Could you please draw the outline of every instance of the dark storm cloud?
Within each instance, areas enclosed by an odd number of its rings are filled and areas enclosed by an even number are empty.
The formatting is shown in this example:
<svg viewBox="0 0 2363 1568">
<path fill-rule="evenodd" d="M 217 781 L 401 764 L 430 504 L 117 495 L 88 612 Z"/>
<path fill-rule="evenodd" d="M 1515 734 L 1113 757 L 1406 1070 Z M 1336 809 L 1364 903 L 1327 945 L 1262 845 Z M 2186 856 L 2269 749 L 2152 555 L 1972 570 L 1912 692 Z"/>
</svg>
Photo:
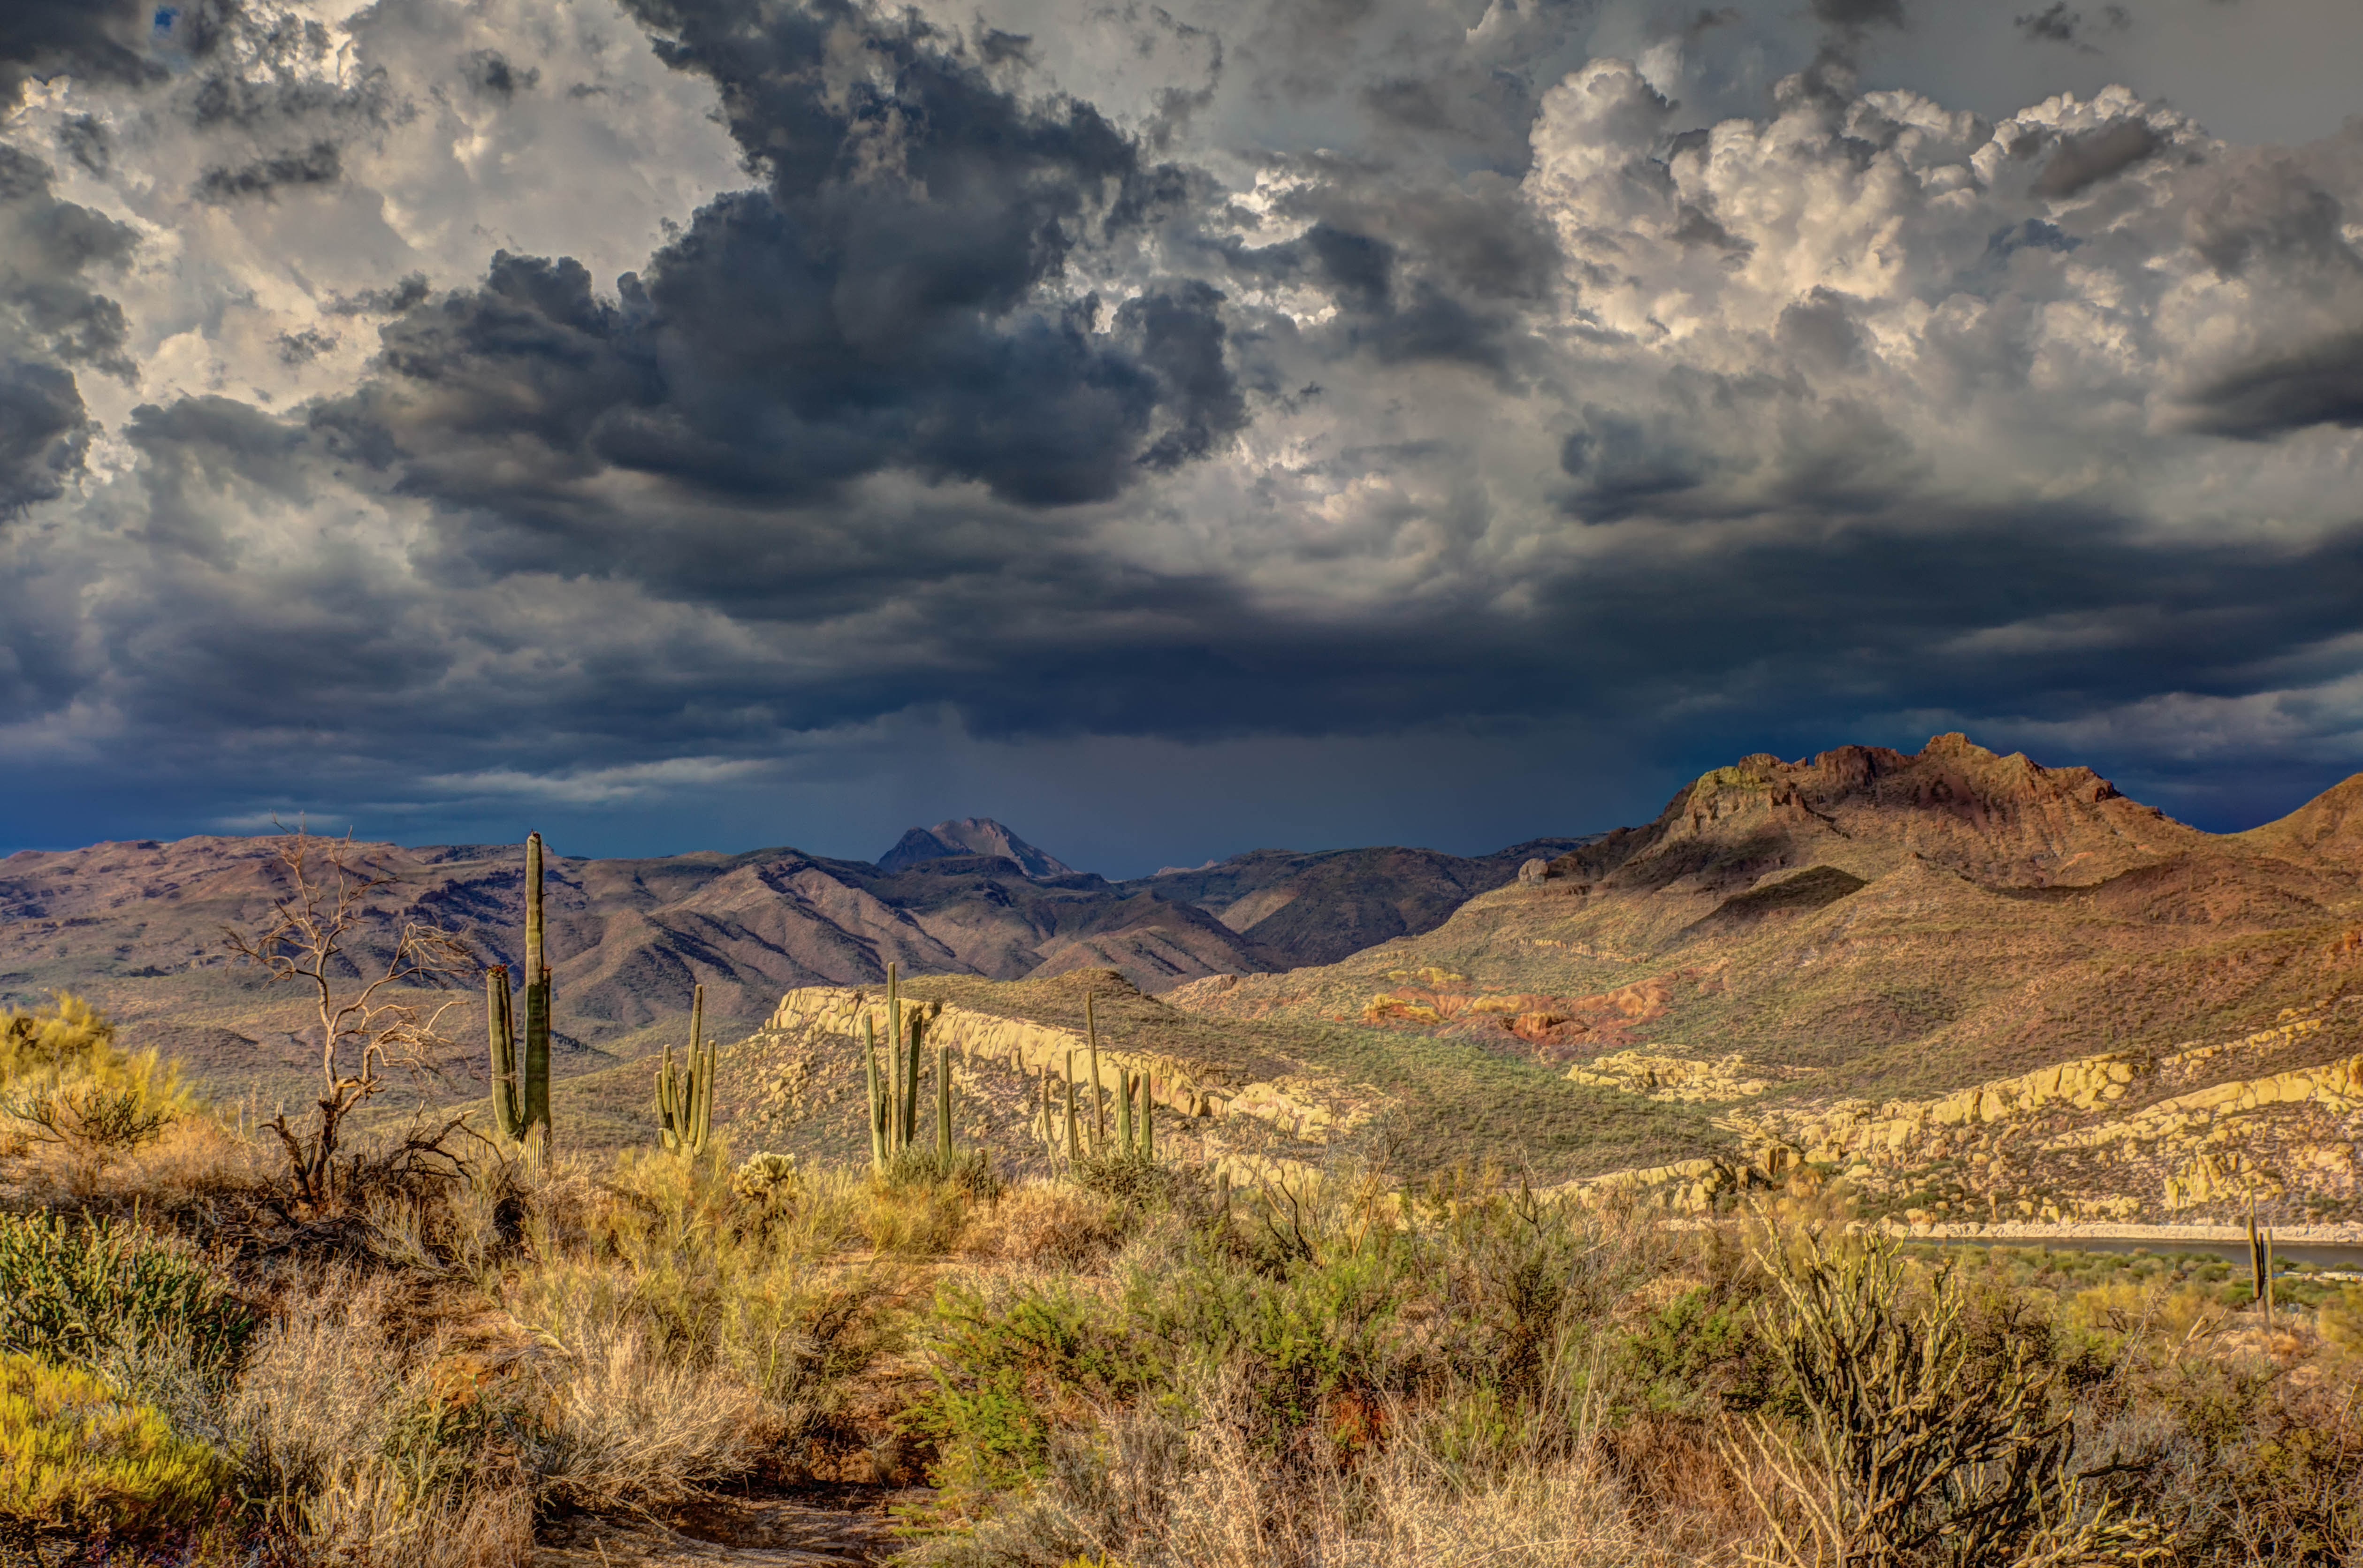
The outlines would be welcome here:
<svg viewBox="0 0 2363 1568">
<path fill-rule="evenodd" d="M 2363 428 L 2363 329 L 2309 346 L 2296 353 L 2238 369 L 2201 386 L 2187 400 L 2190 429 L 2257 440 L 2318 424 Z"/>
<path fill-rule="evenodd" d="M 2013 24 L 2028 41 L 2068 45 L 2091 53 L 2094 47 L 2086 40 L 2089 32 L 2121 33 L 2131 29 L 2132 17 L 2123 6 L 2112 4 L 2102 6 L 2097 29 L 2089 27 L 2084 14 L 2070 7 L 2066 0 L 2058 0 L 2041 11 L 2018 15 Z"/>
<path fill-rule="evenodd" d="M 58 139 L 61 149 L 77 164 L 94 176 L 104 179 L 110 171 L 112 160 L 112 139 L 104 124 L 89 115 L 69 117 L 61 126 Z"/>
<path fill-rule="evenodd" d="M 1903 90 L 1856 95 L 1847 63 L 1925 14 L 1858 0 L 1781 13 L 1814 71 L 1748 87 L 1745 114 L 1700 109 L 1681 51 L 1753 36 L 1751 19 L 1658 28 L 1640 61 L 1583 61 L 1584 6 L 1435 6 L 1391 0 L 1024 25 L 758 0 L 640 0 L 716 172 L 594 264 L 546 237 L 406 251 L 378 268 L 270 278 L 284 313 L 229 306 L 247 358 L 225 373 L 177 344 L 171 374 L 270 398 L 170 392 L 94 433 L 70 373 L 144 341 L 104 309 L 132 231 L 61 203 L 36 163 L 0 165 L 0 220 L 17 225 L 0 395 L 0 506 L 49 507 L 0 539 L 68 617 L 0 624 L 1 722 L 165 775 L 401 803 L 678 762 L 740 769 L 922 723 L 997 740 L 1386 736 L 1433 720 L 1711 753 L 1738 732 L 1851 739 L 1876 717 L 1936 709 L 2073 728 L 2159 702 L 2276 705 L 2271 756 L 2340 745 L 2363 543 L 2326 427 L 2361 425 L 2351 148 L 2245 155 L 2130 93 L 2047 101 L 1996 127 Z M 294 246 L 381 204 L 416 234 L 517 234 L 498 205 L 417 199 L 392 148 L 478 180 L 583 85 L 494 6 L 394 0 L 335 38 L 272 13 L 187 29 L 158 115 L 75 140 L 61 99 L 38 132 L 62 171 L 150 176 L 158 125 L 188 134 L 168 189 L 225 204 L 188 225 Z M 656 161 L 595 166 L 571 147 L 547 181 L 652 184 Z M 145 317 L 181 332 L 208 275 Z M 94 438 L 110 441 L 77 503 L 56 505 Z M 399 35 L 412 64 L 386 77 L 370 51 Z M 2270 549 L 2245 531 L 2249 503 L 2275 516 Z"/>
<path fill-rule="evenodd" d="M 115 373 L 127 373 L 124 316 L 116 301 L 87 287 L 87 274 L 125 261 L 137 245 L 132 229 L 81 206 L 54 198 L 50 169 L 34 157 L 0 143 L 0 346 L 13 339 L 69 364 L 85 364 Z"/>
<path fill-rule="evenodd" d="M 538 68 L 516 66 L 497 50 L 480 50 L 471 53 L 463 62 L 463 77 L 477 91 L 503 100 L 513 99 L 519 91 L 530 91 L 538 85 L 540 73 Z"/>
<path fill-rule="evenodd" d="M 432 292 L 424 273 L 411 273 L 391 287 L 359 291 L 351 295 L 332 296 L 326 307 L 329 314 L 343 316 L 370 315 L 401 316 L 426 303 Z"/>
<path fill-rule="evenodd" d="M 1817 19 L 1835 28 L 1856 29 L 1880 25 L 1900 28 L 1905 25 L 1905 14 L 1902 0 L 1813 0 L 1812 10 Z"/>
<path fill-rule="evenodd" d="M 2158 152 L 2165 143 L 2147 120 L 2134 119 L 2062 137 L 2033 185 L 2036 194 L 2053 198 L 2070 197 Z"/>
<path fill-rule="evenodd" d="M 893 468 L 982 484 L 998 497 L 1047 507 L 1110 498 L 1141 472 L 1201 456 L 1246 417 L 1225 360 L 1220 293 L 1198 281 L 1155 284 L 1118 307 L 1050 292 L 1078 248 L 1114 245 L 1159 217 L 1169 182 L 1088 105 L 1021 102 L 916 21 L 873 25 L 849 9 L 799 13 L 721 5 L 650 7 L 675 63 L 716 78 L 731 128 L 766 183 L 711 203 L 606 305 L 578 263 L 501 256 L 483 288 L 416 307 L 385 329 L 382 378 L 318 417 L 366 462 L 400 464 L 410 487 L 457 501 L 556 506 L 550 489 L 610 466 L 741 499 L 809 500 L 852 478 Z"/>
<path fill-rule="evenodd" d="M 72 367 L 82 366 L 114 374 L 128 373 L 124 313 L 117 302 L 90 288 L 87 275 L 128 260 L 137 241 L 131 229 L 78 205 L 55 199 L 50 166 L 17 149 L 0 142 L 0 519 L 57 496 L 81 470 L 96 425 L 89 417 Z"/>
<path fill-rule="evenodd" d="M 218 203 L 267 195 L 281 188 L 330 184 L 342 178 L 342 160 L 336 144 L 323 140 L 299 150 L 272 154 L 234 169 L 218 168 L 206 171 L 197 183 L 196 191 L 202 199 Z"/>
<path fill-rule="evenodd" d="M 0 517 L 60 494 L 67 478 L 81 469 L 92 429 L 72 376 L 55 365 L 0 360 Z"/>
<path fill-rule="evenodd" d="M 61 74 L 125 82 L 143 81 L 162 75 L 162 68 L 146 56 L 142 47 L 152 7 L 137 0 L 10 0 L 0 10 L 0 112 L 10 106 L 26 80 Z"/>
</svg>

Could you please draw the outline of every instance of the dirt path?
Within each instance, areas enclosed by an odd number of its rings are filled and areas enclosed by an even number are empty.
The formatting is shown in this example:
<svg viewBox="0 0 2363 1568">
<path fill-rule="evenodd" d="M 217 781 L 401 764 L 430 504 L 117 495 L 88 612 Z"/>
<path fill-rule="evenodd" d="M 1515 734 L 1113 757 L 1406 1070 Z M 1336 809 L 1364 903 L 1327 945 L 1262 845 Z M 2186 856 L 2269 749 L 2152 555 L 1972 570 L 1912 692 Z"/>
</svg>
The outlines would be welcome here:
<svg viewBox="0 0 2363 1568">
<path fill-rule="evenodd" d="M 905 1542 L 893 1533 L 893 1505 L 925 1494 L 861 1487 L 813 1488 L 784 1496 L 718 1499 L 682 1511 L 665 1521 L 576 1518 L 544 1527 L 531 1568 L 841 1568 L 883 1562 Z"/>
</svg>

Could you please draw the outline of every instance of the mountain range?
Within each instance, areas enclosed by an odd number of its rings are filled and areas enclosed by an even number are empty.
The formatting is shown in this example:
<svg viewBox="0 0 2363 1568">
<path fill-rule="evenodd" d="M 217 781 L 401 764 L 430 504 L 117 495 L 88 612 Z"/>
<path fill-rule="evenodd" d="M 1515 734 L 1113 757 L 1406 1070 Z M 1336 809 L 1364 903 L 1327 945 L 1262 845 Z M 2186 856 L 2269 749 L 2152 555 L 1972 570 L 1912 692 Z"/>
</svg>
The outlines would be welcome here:
<svg viewBox="0 0 2363 1568">
<path fill-rule="evenodd" d="M 792 986 L 880 981 L 892 962 L 906 974 L 957 974 L 1006 981 L 1106 967 L 1151 993 L 1193 978 L 1331 962 L 1365 944 L 1432 928 L 1470 895 L 1511 879 L 1525 861 L 1577 848 L 1580 839 L 1543 840 L 1476 859 L 1406 849 L 1251 853 L 1197 871 L 1117 882 L 1073 870 L 990 819 L 967 818 L 911 830 L 877 863 L 817 857 L 791 848 L 640 859 L 549 857 L 547 891 L 561 1073 L 636 1053 L 640 1032 L 678 1023 L 697 984 L 716 1030 L 753 1026 Z M 128 1026 L 135 1040 L 174 1051 L 216 1083 L 290 1082 L 305 1072 L 299 1002 L 229 962 L 223 929 L 252 927 L 281 891 L 273 838 L 202 837 L 17 853 L 0 861 L 0 1002 L 28 1004 L 59 988 L 83 992 Z M 383 954 L 400 920 L 424 918 L 465 934 L 488 961 L 516 964 L 522 956 L 522 846 L 404 847 L 374 842 L 349 846 L 356 864 L 391 882 L 353 946 L 362 962 Z"/>
<path fill-rule="evenodd" d="M 1173 1148 L 1209 1159 L 1315 1162 L 1359 1140 L 1407 1172 L 1495 1159 L 1552 1181 L 1654 1172 L 1695 1205 L 1757 1172 L 1804 1169 L 1846 1181 L 1868 1211 L 1928 1218 L 2226 1216 L 2254 1199 L 2289 1217 L 2363 1216 L 2363 774 L 2267 826 L 2207 834 L 2129 798 L 2088 768 L 2047 767 L 1947 734 L 1915 752 L 1848 745 L 1799 762 L 1756 755 L 1701 775 L 1647 824 L 1464 858 L 1410 849 L 1254 852 L 1120 883 L 1076 871 L 986 818 L 911 830 L 876 864 L 777 850 L 635 860 L 550 859 L 549 918 L 559 1002 L 560 1117 L 583 1148 L 648 1138 L 646 1051 L 680 1032 L 692 984 L 706 986 L 709 1029 L 731 1045 L 718 1111 L 744 1138 L 818 1153 L 859 1153 L 860 1073 L 849 1034 L 893 961 L 962 1054 L 960 1095 L 979 1137 L 1022 1161 L 1039 1074 L 1074 1051 L 1089 995 L 1105 1049 L 1140 1061 L 1169 1096 Z M 300 1004 L 226 963 L 221 927 L 252 923 L 275 895 L 272 840 L 212 838 L 15 855 L 0 862 L 0 997 L 21 1002 L 56 986 L 81 990 L 215 1085 L 282 1095 L 304 1082 Z M 515 963 L 523 914 L 519 848 L 351 846 L 391 886 L 359 950 L 382 951 L 394 920 L 425 917 L 469 934 L 487 958 Z M 448 1065 L 460 1088 L 481 1076 L 482 1046 L 460 1046 Z"/>
</svg>

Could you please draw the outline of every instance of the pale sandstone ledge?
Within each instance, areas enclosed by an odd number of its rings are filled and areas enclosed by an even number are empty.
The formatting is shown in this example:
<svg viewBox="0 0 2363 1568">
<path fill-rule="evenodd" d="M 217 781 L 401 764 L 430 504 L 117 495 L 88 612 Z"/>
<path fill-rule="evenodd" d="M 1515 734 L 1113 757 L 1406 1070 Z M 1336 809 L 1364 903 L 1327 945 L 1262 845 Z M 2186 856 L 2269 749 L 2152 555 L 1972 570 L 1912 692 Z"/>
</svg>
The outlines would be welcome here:
<svg viewBox="0 0 2363 1568">
<path fill-rule="evenodd" d="M 1147 1076 L 1155 1103 L 1193 1118 L 1251 1116 L 1305 1141 L 1323 1143 L 1351 1124 L 1330 1108 L 1267 1081 L 1231 1085 L 1210 1065 L 1114 1046 L 1104 1039 L 1099 1049 L 1104 1084 L 1113 1089 L 1118 1069 Z M 1083 1030 L 980 1012 L 955 1005 L 905 998 L 904 1008 L 926 1020 L 924 1038 L 928 1045 L 949 1047 L 967 1058 L 997 1062 L 1031 1077 L 1047 1070 L 1063 1082 L 1071 1063 L 1078 1084 L 1089 1084 L 1088 1041 Z M 803 987 L 787 992 L 763 1028 L 767 1032 L 799 1033 L 815 1029 L 859 1041 L 864 1017 L 875 1019 L 879 1034 L 885 1033 L 885 996 L 882 988 Z"/>
</svg>

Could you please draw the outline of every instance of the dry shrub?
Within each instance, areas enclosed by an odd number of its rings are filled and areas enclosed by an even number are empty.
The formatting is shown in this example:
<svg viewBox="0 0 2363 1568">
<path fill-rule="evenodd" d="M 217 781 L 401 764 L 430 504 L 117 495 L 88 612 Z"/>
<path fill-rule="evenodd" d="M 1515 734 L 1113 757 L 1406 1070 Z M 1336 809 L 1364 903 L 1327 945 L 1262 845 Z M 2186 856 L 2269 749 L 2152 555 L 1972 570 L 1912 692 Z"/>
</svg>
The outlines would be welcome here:
<svg viewBox="0 0 2363 1568">
<path fill-rule="evenodd" d="M 1705 1557 L 1725 1543 L 1754 1535 L 1757 1526 L 1754 1507 L 1704 1419 L 1675 1413 L 1647 1412 L 1601 1433 L 1599 1454 L 1630 1506 L 1634 1525 L 1659 1547 L 1687 1556 Z"/>
<path fill-rule="evenodd" d="M 366 1568 L 514 1568 L 531 1560 L 534 1545 L 532 1496 L 523 1486 L 479 1490 L 450 1497 L 419 1497 L 405 1480 L 381 1466 L 341 1478 L 305 1506 L 302 1545 L 324 1562 Z"/>
<path fill-rule="evenodd" d="M 964 1188 L 951 1184 L 895 1185 L 882 1181 L 873 1182 L 859 1224 L 871 1245 L 879 1254 L 910 1258 L 939 1258 L 955 1249 L 969 1223 L 975 1201 Z"/>
<path fill-rule="evenodd" d="M 563 1307 L 557 1321 L 539 1326 L 563 1347 L 563 1361 L 542 1368 L 549 1390 L 548 1428 L 534 1463 L 548 1494 L 582 1508 L 675 1503 L 751 1467 L 761 1450 L 781 1436 L 786 1422 L 779 1408 L 727 1372 L 689 1366 L 661 1354 L 644 1328 L 616 1310 L 610 1299 L 581 1298 Z"/>
<path fill-rule="evenodd" d="M 1412 1433 L 1372 1451 L 1359 1466 L 1319 1465 L 1312 1473 L 1289 1476 L 1248 1439 L 1250 1394 L 1233 1371 L 1199 1396 L 1202 1416 L 1190 1427 L 1188 1472 L 1174 1488 L 1159 1550 L 1172 1561 L 1194 1568 L 1355 1562 L 1377 1568 L 1437 1568 L 1459 1563 L 1506 1564 L 1517 1568 L 1636 1565 L 1672 1560 L 1633 1530 L 1619 1488 L 1588 1450 L 1561 1460 L 1510 1463 L 1480 1475 L 1431 1451 Z"/>
<path fill-rule="evenodd" d="M 485 1568 L 521 1562 L 531 1553 L 532 1490 L 517 1448 L 516 1413 L 471 1394 L 457 1396 L 401 1328 L 406 1312 L 397 1283 L 338 1268 L 291 1292 L 281 1315 L 251 1350 L 229 1417 L 248 1473 L 246 1490 L 260 1500 L 266 1521 L 303 1556 L 375 1568 Z"/>
<path fill-rule="evenodd" d="M 1586 1455 L 1552 1462 L 1511 1464 L 1476 1479 L 1408 1436 L 1370 1454 L 1360 1464 L 1277 1465 L 1249 1434 L 1255 1399 L 1236 1364 L 1196 1382 L 1183 1405 L 1194 1415 L 1146 1406 L 1101 1411 L 1093 1438 L 1062 1437 L 1048 1481 L 965 1537 L 929 1542 L 913 1559 L 940 1568 L 1057 1568 L 1073 1562 L 1108 1562 L 1161 1568 L 1305 1568 L 1351 1562 L 1358 1568 L 1639 1568 L 1703 1560 L 1636 1531 L 1617 1483 Z"/>
<path fill-rule="evenodd" d="M 1066 1183 L 1035 1181 L 1011 1186 L 996 1205 L 974 1211 L 960 1240 L 960 1251 L 969 1256 L 1078 1272 L 1092 1268 L 1112 1255 L 1124 1241 L 1123 1214 L 1107 1201 Z"/>
</svg>

